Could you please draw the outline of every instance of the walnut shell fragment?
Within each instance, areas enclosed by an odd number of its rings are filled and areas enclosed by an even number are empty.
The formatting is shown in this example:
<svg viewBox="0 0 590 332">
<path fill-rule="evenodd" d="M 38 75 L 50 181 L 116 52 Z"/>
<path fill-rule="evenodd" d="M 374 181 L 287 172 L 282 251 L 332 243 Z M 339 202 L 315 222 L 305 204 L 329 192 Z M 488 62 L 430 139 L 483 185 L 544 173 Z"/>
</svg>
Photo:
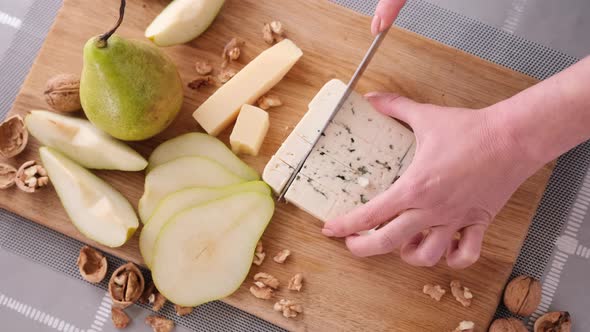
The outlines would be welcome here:
<svg viewBox="0 0 590 332">
<path fill-rule="evenodd" d="M 44 93 L 45 99 L 48 105 L 53 109 L 60 112 L 74 112 L 82 109 L 79 92 L 80 86 L 80 79 L 77 75 L 69 74 L 60 74 L 53 77 L 47 81 Z"/>
<path fill-rule="evenodd" d="M 538 307 L 541 301 L 541 296 L 542 288 L 539 281 L 529 276 L 519 276 L 511 281 L 507 286 L 504 293 L 504 304 L 514 314 L 522 316 L 527 316 L 532 314 Z"/>
<path fill-rule="evenodd" d="M 28 142 L 28 133 L 24 121 L 20 115 L 13 115 L 0 124 L 0 156 L 6 158 L 11 158 L 21 153 L 25 148 Z"/>
<path fill-rule="evenodd" d="M 46 170 L 39 164 L 35 160 L 25 162 L 17 172 L 15 182 L 18 188 L 23 191 L 27 193 L 34 193 L 38 189 L 45 186 L 49 183 L 49 179 Z"/>
<path fill-rule="evenodd" d="M 458 302 L 459 302 L 465 307 L 469 307 L 471 304 L 473 296 L 469 288 L 463 286 L 459 281 L 455 280 L 450 283 L 451 291 L 452 294 Z"/>
<path fill-rule="evenodd" d="M 545 314 L 537 319 L 534 325 L 534 332 L 570 332 L 572 324 L 571 317 L 569 312 L 550 312 Z"/>
<path fill-rule="evenodd" d="M 505 319 L 498 319 L 493 322 L 489 328 L 488 332 L 528 332 L 528 330 L 525 326 L 523 322 L 515 318 L 509 318 Z"/>
<path fill-rule="evenodd" d="M 113 305 L 120 308 L 126 308 L 138 300 L 139 300 L 143 292 L 145 285 L 144 277 L 138 267 L 132 263 L 127 263 L 113 272 L 108 284 L 109 293 L 113 301 Z"/>
<path fill-rule="evenodd" d="M 129 316 L 120 308 L 112 307 L 111 310 L 111 316 L 113 324 L 117 329 L 123 329 L 127 327 L 131 320 Z"/>
<path fill-rule="evenodd" d="M 106 257 L 101 253 L 93 248 L 89 246 L 85 246 L 81 248 L 77 261 L 77 266 L 79 267 L 79 271 L 84 280 L 93 283 L 99 283 L 103 280 L 107 273 L 108 265 Z"/>
<path fill-rule="evenodd" d="M 0 163 L 0 189 L 7 189 L 13 186 L 15 183 L 17 171 L 13 166 L 6 164 Z"/>
<path fill-rule="evenodd" d="M 146 317 L 145 322 L 148 325 L 152 328 L 154 332 L 171 332 L 174 327 L 175 326 L 173 321 L 160 316 L 153 315 L 151 316 Z"/>
</svg>

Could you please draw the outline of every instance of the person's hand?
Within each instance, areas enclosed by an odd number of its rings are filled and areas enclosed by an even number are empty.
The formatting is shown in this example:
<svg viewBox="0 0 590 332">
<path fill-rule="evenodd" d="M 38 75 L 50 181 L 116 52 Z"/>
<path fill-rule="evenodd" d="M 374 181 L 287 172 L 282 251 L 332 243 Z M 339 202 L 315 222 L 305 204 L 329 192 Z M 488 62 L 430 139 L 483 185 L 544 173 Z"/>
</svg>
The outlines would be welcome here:
<svg viewBox="0 0 590 332">
<path fill-rule="evenodd" d="M 392 25 L 407 0 L 380 0 L 377 6 L 373 20 L 371 26 L 371 31 L 373 35 L 377 35 L 380 32 L 384 30 L 388 27 Z"/>
<path fill-rule="evenodd" d="M 434 266 L 445 254 L 447 264 L 453 268 L 465 268 L 478 260 L 485 231 L 495 216 L 522 182 L 535 171 L 537 166 L 527 162 L 522 150 L 494 115 L 499 114 L 489 109 L 477 110 L 450 108 L 417 103 L 398 95 L 373 93 L 366 96 L 376 109 L 383 113 L 409 124 L 414 130 L 417 141 L 416 155 L 406 173 L 385 192 L 346 215 L 326 223 L 322 232 L 327 236 L 345 237 L 347 246 L 354 255 L 363 257 L 388 253 L 400 247 L 401 258 L 409 264 L 419 266 Z M 381 225 L 380 229 L 365 235 L 358 235 L 359 232 L 370 230 Z"/>
</svg>

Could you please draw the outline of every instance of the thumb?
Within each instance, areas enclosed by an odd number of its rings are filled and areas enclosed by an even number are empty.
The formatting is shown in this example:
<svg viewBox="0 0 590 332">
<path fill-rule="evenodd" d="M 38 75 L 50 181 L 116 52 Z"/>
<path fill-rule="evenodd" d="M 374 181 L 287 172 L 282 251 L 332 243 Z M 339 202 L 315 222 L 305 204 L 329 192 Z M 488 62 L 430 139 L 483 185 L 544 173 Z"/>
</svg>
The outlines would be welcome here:
<svg viewBox="0 0 590 332">
<path fill-rule="evenodd" d="M 379 112 L 404 122 L 414 128 L 417 120 L 421 113 L 421 104 L 410 99 L 393 93 L 387 93 L 373 92 L 365 95 L 365 97 L 372 105 Z"/>
</svg>

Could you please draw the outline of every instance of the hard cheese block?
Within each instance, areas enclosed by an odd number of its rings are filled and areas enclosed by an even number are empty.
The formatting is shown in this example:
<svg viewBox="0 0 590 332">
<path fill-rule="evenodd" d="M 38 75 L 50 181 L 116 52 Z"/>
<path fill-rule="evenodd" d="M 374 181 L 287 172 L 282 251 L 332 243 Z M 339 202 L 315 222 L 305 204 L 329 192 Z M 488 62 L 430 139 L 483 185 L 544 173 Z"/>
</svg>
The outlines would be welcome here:
<svg viewBox="0 0 590 332">
<path fill-rule="evenodd" d="M 230 136 L 230 142 L 233 152 L 237 154 L 242 153 L 248 154 L 253 156 L 257 156 L 263 141 L 267 134 L 269 127 L 269 116 L 267 112 L 255 106 L 245 104 L 242 107 L 233 130 Z"/>
<path fill-rule="evenodd" d="M 243 104 L 251 104 L 277 84 L 287 73 L 303 54 L 301 50 L 289 39 L 285 39 L 263 52 L 214 93 L 192 114 L 195 119 L 208 134 L 216 136 L 236 119 Z"/>
<path fill-rule="evenodd" d="M 287 200 L 319 219 L 325 221 L 343 214 L 365 203 L 387 189 L 407 168 L 411 162 L 415 148 L 415 138 L 412 132 L 393 119 L 378 112 L 360 95 L 353 93 L 326 129 L 285 196 Z M 297 165 L 312 147 L 312 142 L 321 134 L 321 130 L 346 88 L 345 84 L 338 80 L 331 80 L 322 88 L 309 105 L 308 111 L 266 166 L 262 177 L 277 193 L 281 191 Z"/>
</svg>

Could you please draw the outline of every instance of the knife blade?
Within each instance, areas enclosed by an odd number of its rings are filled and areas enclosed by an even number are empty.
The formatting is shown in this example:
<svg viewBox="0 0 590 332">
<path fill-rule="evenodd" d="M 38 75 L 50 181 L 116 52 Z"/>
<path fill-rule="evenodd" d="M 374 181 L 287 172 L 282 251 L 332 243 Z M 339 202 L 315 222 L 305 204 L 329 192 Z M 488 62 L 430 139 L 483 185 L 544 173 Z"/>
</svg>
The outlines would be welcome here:
<svg viewBox="0 0 590 332">
<path fill-rule="evenodd" d="M 382 42 L 385 38 L 390 28 L 387 29 L 379 33 L 374 39 L 372 43 L 348 84 L 344 93 L 335 107 L 332 111 L 330 116 L 322 128 L 319 135 L 314 140 L 311 145 L 311 147 L 306 153 L 293 172 L 285 185 L 279 194 L 277 201 L 281 201 L 300 172 L 308 158 L 314 149 L 324 132 L 338 112 L 342 107 L 354 89 Z"/>
</svg>

